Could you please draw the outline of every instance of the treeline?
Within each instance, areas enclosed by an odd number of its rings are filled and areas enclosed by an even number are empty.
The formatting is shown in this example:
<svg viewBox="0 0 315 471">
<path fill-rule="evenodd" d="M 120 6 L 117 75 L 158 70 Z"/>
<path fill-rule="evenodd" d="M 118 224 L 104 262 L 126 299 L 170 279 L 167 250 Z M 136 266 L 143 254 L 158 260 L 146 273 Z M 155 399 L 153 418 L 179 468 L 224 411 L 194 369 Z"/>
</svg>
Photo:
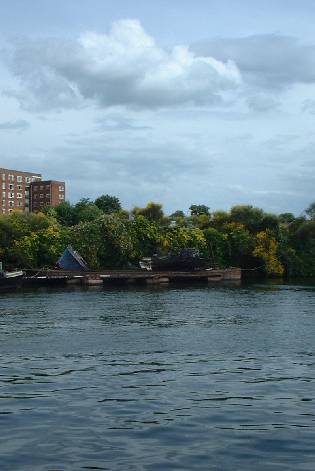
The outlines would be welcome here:
<svg viewBox="0 0 315 471">
<path fill-rule="evenodd" d="M 92 268 L 138 267 L 139 259 L 156 253 L 163 254 L 170 252 L 177 253 L 180 249 L 192 247 L 199 249 L 201 254 L 209 259 L 209 265 L 224 267 L 235 266 L 249 269 L 262 267 L 266 274 L 276 276 L 296 276 L 311 277 L 315 276 L 315 202 L 298 218 L 290 213 L 275 215 L 251 206 L 241 205 L 232 207 L 230 211 L 212 211 L 205 205 L 192 205 L 188 216 L 179 210 L 170 215 L 165 215 L 162 206 L 157 203 L 150 203 L 144 208 L 135 208 L 129 212 L 122 208 L 118 198 L 106 194 L 93 201 L 84 198 L 74 205 L 65 202 L 56 207 L 45 207 L 41 213 L 34 214 L 14 213 L 0 216 L 0 258 L 8 268 L 13 267 L 33 268 L 53 267 L 66 246 L 71 245 L 78 250 Z"/>
</svg>

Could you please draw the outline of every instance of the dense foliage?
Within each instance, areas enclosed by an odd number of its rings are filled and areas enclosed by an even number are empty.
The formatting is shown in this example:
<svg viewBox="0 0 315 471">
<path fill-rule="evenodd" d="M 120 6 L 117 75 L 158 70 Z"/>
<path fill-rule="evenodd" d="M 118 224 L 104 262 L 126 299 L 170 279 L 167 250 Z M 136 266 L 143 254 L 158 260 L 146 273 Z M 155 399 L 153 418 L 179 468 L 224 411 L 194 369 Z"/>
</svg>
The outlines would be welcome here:
<svg viewBox="0 0 315 471">
<path fill-rule="evenodd" d="M 162 205 L 151 202 L 144 208 L 135 208 L 130 212 L 123 210 L 118 198 L 104 194 L 94 201 L 83 199 L 74 205 L 65 202 L 56 207 L 46 207 L 43 212 L 34 214 L 16 213 L 0 216 L 0 259 L 9 267 L 37 268 L 54 266 L 59 256 L 67 245 L 72 245 L 87 261 L 91 268 L 110 267 L 137 267 L 140 258 L 157 253 L 177 252 L 181 249 L 191 247 L 199 249 L 202 255 L 209 259 L 209 265 L 222 267 L 237 266 L 249 270 L 259 268 L 269 275 L 276 276 L 315 276 L 315 203 L 311 204 L 303 216 L 295 217 L 291 212 L 278 215 L 266 213 L 261 209 L 243 205 L 235 206 L 229 211 L 211 211 L 207 205 L 191 205 L 189 217 L 181 209 L 168 216 L 164 214 Z"/>
</svg>

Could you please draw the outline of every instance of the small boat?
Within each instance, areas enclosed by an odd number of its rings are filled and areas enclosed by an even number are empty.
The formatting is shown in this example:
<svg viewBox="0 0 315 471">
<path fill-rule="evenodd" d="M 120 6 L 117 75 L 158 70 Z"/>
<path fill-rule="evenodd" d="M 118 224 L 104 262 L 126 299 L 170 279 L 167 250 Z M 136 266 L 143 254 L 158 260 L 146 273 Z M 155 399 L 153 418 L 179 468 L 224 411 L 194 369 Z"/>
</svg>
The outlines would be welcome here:
<svg viewBox="0 0 315 471">
<path fill-rule="evenodd" d="M 0 270 L 0 291 L 3 291 L 8 289 L 12 289 L 19 288 L 22 284 L 23 275 L 24 275 L 23 271 L 18 270 L 10 272 L 6 271 Z"/>
<path fill-rule="evenodd" d="M 180 271 L 190 271 L 201 270 L 206 268 L 208 262 L 205 258 L 201 257 L 199 251 L 193 248 L 189 248 L 187 249 L 181 249 L 177 254 L 171 253 L 171 252 L 164 256 L 153 255 L 152 257 L 147 258 L 143 258 L 140 262 L 140 268 L 148 270 L 155 270 L 159 271 L 163 270 Z"/>
</svg>

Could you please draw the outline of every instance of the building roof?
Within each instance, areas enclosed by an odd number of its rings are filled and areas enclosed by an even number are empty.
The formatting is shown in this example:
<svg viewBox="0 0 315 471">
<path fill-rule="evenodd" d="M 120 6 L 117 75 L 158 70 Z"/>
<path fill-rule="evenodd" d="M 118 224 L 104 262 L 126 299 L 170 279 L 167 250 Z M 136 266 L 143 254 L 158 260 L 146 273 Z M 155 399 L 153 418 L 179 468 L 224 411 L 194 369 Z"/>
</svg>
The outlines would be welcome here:
<svg viewBox="0 0 315 471">
<path fill-rule="evenodd" d="M 32 184 L 36 184 L 34 185 L 38 184 L 40 185 L 43 184 L 49 184 L 54 183 L 61 184 L 65 184 L 65 182 L 64 181 L 50 180 L 40 180 L 42 181 L 37 181 L 30 183 Z"/>
<path fill-rule="evenodd" d="M 29 171 L 24 171 L 12 169 L 9 169 L 0 167 L 0 172 L 4 171 L 7 172 L 12 172 L 26 174 L 24 173 L 30 174 L 36 176 L 43 176 L 41 175 L 43 174 Z"/>
</svg>

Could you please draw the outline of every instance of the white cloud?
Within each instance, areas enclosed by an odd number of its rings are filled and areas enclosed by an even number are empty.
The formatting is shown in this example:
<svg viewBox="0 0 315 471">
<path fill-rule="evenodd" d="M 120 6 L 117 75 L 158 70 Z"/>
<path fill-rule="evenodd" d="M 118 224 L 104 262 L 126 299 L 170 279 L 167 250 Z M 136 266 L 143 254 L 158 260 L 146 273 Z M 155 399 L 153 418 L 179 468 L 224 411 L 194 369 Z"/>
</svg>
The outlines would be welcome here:
<svg viewBox="0 0 315 471">
<path fill-rule="evenodd" d="M 221 61 L 209 56 L 196 55 L 187 46 L 176 46 L 170 50 L 163 49 L 157 46 L 153 38 L 148 35 L 137 20 L 123 20 L 114 22 L 108 34 L 99 34 L 95 32 L 86 32 L 75 41 L 50 39 L 46 40 L 21 40 L 13 46 L 8 64 L 11 71 L 20 81 L 21 89 L 6 92 L 18 99 L 24 108 L 33 109 L 55 109 L 81 106 L 87 101 L 91 101 L 104 108 L 119 105 L 140 108 L 172 107 L 185 104 L 204 105 L 219 103 L 224 99 L 225 93 L 238 87 L 241 82 L 241 74 L 232 60 Z"/>
<path fill-rule="evenodd" d="M 254 35 L 241 38 L 219 38 L 201 42 L 192 46 L 193 51 L 197 54 L 211 55 L 221 61 L 232 59 L 238 66 L 243 74 L 244 80 L 247 83 L 269 91 L 282 89 L 298 83 L 315 83 L 315 46 L 312 44 L 306 44 L 301 42 L 295 37 L 276 34 L 265 34 L 263 35 Z"/>
</svg>

